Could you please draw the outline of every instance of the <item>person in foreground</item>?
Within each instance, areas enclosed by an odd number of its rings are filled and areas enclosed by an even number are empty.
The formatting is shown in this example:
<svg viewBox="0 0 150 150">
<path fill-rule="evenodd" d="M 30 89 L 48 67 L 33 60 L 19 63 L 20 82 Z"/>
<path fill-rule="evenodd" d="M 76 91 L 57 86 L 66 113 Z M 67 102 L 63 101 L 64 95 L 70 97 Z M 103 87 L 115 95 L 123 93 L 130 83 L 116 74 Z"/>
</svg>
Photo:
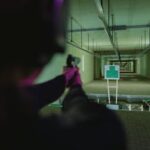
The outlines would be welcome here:
<svg viewBox="0 0 150 150">
<path fill-rule="evenodd" d="M 55 150 L 66 149 L 70 150 L 97 149 L 103 149 L 125 150 L 125 136 L 123 128 L 120 121 L 114 113 L 103 106 L 90 101 L 87 97 L 82 88 L 82 84 L 78 68 L 72 67 L 65 70 L 63 74 L 58 76 L 52 80 L 48 81 L 44 83 L 35 85 L 33 82 L 40 73 L 43 68 L 51 59 L 55 53 L 64 53 L 65 49 L 66 27 L 68 0 L 62 0 L 2 0 L 0 3 L 0 16 L 1 20 L 0 29 L 1 36 L 0 47 L 1 51 L 0 60 L 0 140 L 0 149 L 5 150 L 13 149 L 17 150 L 38 149 L 50 149 Z M 45 118 L 40 116 L 39 113 L 40 109 L 49 103 L 54 101 L 62 95 L 66 87 L 70 89 L 63 102 L 62 112 L 59 114 L 55 114 Z"/>
</svg>

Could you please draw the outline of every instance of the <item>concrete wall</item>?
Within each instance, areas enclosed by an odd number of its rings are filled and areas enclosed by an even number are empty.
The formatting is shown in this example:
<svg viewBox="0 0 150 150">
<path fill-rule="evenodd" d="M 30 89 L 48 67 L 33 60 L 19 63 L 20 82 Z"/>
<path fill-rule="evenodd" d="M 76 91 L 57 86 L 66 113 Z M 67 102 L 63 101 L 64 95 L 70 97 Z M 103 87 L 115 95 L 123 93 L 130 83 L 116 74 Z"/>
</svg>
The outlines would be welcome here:
<svg viewBox="0 0 150 150">
<path fill-rule="evenodd" d="M 102 76 L 101 71 L 101 66 L 102 68 L 101 63 L 101 57 L 99 56 L 97 57 L 95 57 L 94 60 L 94 79 L 101 79 Z M 95 54 L 96 56 L 96 53 Z"/>
<path fill-rule="evenodd" d="M 137 65 L 136 63 L 136 72 L 139 76 L 140 75 L 141 69 L 141 67 L 140 58 L 137 58 L 136 61 Z"/>
<path fill-rule="evenodd" d="M 147 63 L 147 74 L 150 79 L 150 53 L 148 53 L 147 58 L 148 56 Z"/>
<path fill-rule="evenodd" d="M 142 56 L 140 59 L 140 65 L 141 63 L 140 67 L 141 65 L 140 70 L 140 75 L 145 76 L 146 76 L 146 55 Z"/>
<path fill-rule="evenodd" d="M 150 52 L 146 54 L 140 58 L 140 67 L 141 65 L 140 70 L 140 75 L 144 76 L 145 77 L 150 78 Z"/>
<path fill-rule="evenodd" d="M 102 55 L 101 59 L 102 57 L 101 62 L 101 71 L 102 77 L 104 77 L 105 69 L 104 71 L 104 66 L 109 64 L 109 62 L 107 58 L 108 57 L 103 57 Z"/>
<path fill-rule="evenodd" d="M 60 54 L 58 55 L 59 54 L 55 55 L 51 61 L 46 65 L 42 72 L 39 76 L 36 81 L 36 83 L 41 83 L 51 79 L 62 73 L 62 69 L 65 64 L 66 55 L 64 54 Z"/>
</svg>

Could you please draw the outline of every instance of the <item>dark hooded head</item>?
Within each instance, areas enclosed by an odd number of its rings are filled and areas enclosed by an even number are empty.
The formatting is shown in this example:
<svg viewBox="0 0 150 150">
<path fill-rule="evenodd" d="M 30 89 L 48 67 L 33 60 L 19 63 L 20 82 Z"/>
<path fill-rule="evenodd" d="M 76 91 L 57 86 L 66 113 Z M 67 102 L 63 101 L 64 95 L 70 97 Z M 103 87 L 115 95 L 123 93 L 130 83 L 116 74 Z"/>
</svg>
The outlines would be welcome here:
<svg viewBox="0 0 150 150">
<path fill-rule="evenodd" d="M 50 59 L 54 54 L 59 52 L 63 53 L 65 48 L 66 25 L 67 15 L 67 4 L 68 6 L 67 0 L 10 0 L 2 0 L 0 3 L 0 44 L 0 63 L 1 67 L 9 67 L 13 66 L 28 67 L 41 67 L 45 65 Z"/>
</svg>

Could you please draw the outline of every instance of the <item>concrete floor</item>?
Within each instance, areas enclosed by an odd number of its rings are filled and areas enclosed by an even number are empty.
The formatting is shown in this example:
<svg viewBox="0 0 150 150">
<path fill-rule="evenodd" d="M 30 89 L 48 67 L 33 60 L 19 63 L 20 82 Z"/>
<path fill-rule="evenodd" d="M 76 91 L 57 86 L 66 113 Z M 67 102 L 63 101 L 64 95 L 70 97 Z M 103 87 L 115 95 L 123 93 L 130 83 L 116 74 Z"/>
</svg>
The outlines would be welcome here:
<svg viewBox="0 0 150 150">
<path fill-rule="evenodd" d="M 118 85 L 119 86 L 118 93 L 118 97 L 122 99 L 124 97 L 126 97 L 128 100 L 133 99 L 150 99 L 150 80 L 143 78 L 135 76 L 131 76 L 133 77 L 123 77 L 119 80 Z M 102 96 L 107 97 L 107 80 L 97 80 L 90 83 L 84 85 L 84 90 L 85 90 L 87 94 L 96 94 L 100 97 Z M 110 94 L 113 96 L 115 96 L 115 89 L 110 89 Z M 110 85 L 115 85 L 116 83 L 116 81 L 110 81 Z"/>
<path fill-rule="evenodd" d="M 150 141 L 149 143 L 150 135 L 150 127 L 149 129 L 150 121 L 150 112 L 148 111 L 117 111 L 117 113 L 122 121 L 125 128 L 127 139 L 127 145 L 128 149 L 126 150 L 149 150 L 150 148 Z M 118 100 L 118 104 L 120 99 L 125 99 L 130 102 L 131 102 L 135 101 L 133 100 L 140 101 L 144 99 L 150 99 L 150 80 L 141 77 L 135 76 L 123 76 L 119 81 Z M 107 81 L 105 80 L 97 80 L 92 82 L 85 85 L 84 84 L 84 89 L 88 95 L 92 95 L 92 94 L 97 97 L 101 100 L 103 98 L 107 100 L 108 99 L 107 94 Z M 114 97 L 115 92 L 114 90 L 111 90 L 111 93 Z M 115 84 L 115 82 L 111 80 L 111 84 Z"/>
<path fill-rule="evenodd" d="M 126 135 L 127 139 L 127 150 L 149 150 L 150 148 L 150 141 L 149 143 L 150 135 L 150 113 L 148 112 L 140 112 L 134 111 L 136 112 L 124 111 L 118 111 L 117 113 L 122 121 L 125 128 Z"/>
</svg>

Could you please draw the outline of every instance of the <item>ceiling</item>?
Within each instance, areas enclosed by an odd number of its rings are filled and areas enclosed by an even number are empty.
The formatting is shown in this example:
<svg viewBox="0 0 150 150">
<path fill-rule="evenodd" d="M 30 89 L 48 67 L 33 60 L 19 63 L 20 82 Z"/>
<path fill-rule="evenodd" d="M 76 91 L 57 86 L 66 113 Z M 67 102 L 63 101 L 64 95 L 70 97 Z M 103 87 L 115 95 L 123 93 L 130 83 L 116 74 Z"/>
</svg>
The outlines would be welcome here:
<svg viewBox="0 0 150 150">
<path fill-rule="evenodd" d="M 111 55 L 110 51 L 114 51 L 114 48 L 108 35 L 106 31 L 106 27 L 108 28 L 114 43 L 118 51 L 123 55 L 130 55 L 137 54 L 144 49 L 149 46 L 150 42 L 150 0 L 97 0 L 101 6 L 103 12 L 99 11 L 95 2 L 95 0 L 70 0 L 71 4 L 70 5 L 70 18 L 73 17 L 73 18 L 69 20 L 69 26 L 68 24 L 69 32 L 69 38 L 74 42 L 78 44 L 83 48 L 87 49 L 91 49 L 95 51 L 102 51 L 100 52 L 108 51 Z M 107 24 L 106 26 L 100 16 L 101 16 L 101 12 Z M 82 28 L 82 34 L 81 31 L 81 26 Z"/>
</svg>

